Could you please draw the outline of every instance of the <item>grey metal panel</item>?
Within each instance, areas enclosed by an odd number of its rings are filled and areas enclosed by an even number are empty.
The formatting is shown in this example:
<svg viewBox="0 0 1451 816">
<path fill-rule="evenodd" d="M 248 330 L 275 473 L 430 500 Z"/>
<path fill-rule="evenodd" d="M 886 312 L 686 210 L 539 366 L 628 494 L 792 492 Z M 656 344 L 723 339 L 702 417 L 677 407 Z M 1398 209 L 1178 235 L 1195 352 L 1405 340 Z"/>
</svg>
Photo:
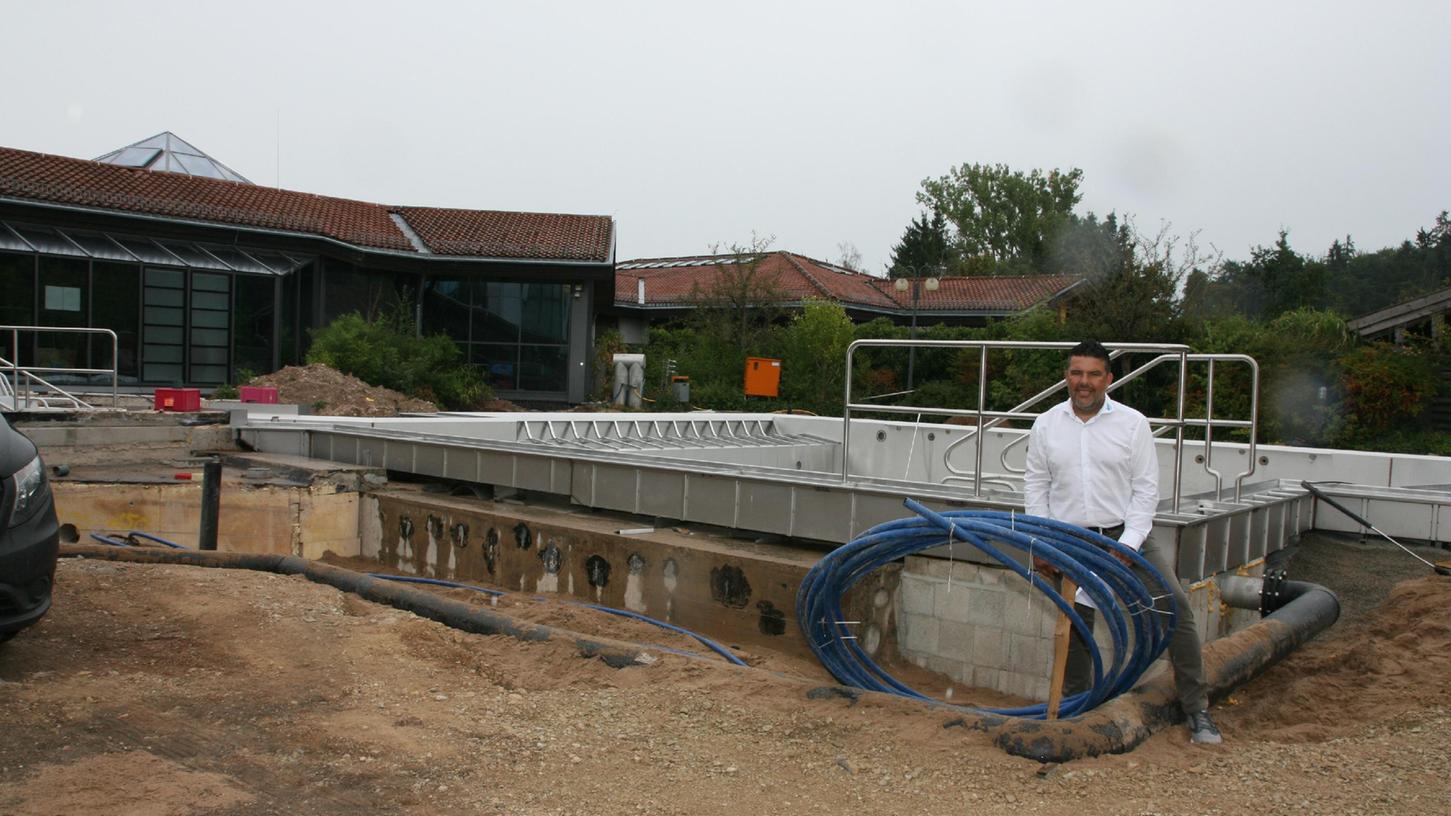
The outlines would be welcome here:
<svg viewBox="0 0 1451 816">
<path fill-rule="evenodd" d="M 1197 524 L 1178 531 L 1178 578 L 1182 581 L 1197 581 L 1197 575 L 1203 574 L 1204 552 L 1211 548 L 1209 542 L 1214 530 L 1212 524 Z M 1154 527 L 1154 539 L 1159 541 L 1159 536 L 1173 538 L 1176 530 Z M 1229 526 L 1219 526 L 1217 542 L 1223 542 L 1222 532 Z M 1189 564 L 1185 572 L 1185 563 Z M 1213 546 L 1223 546 L 1217 543 Z"/>
<path fill-rule="evenodd" d="M 569 494 L 571 502 L 589 507 L 600 506 L 595 502 L 593 489 L 596 464 L 587 462 L 575 462 L 571 470 L 571 481 Z"/>
<path fill-rule="evenodd" d="M 878 524 L 906 517 L 910 512 L 903 506 L 901 497 L 859 492 L 853 496 L 852 528 L 851 533 L 852 537 L 859 536 Z"/>
<path fill-rule="evenodd" d="M 1252 551 L 1246 554 L 1245 562 L 1264 557 L 1275 543 L 1286 540 L 1294 535 L 1291 525 L 1292 504 L 1287 502 L 1279 502 L 1266 505 L 1264 509 L 1267 519 L 1265 534 Z"/>
<path fill-rule="evenodd" d="M 550 474 L 551 480 L 551 487 L 549 492 L 559 495 L 570 495 L 573 477 L 572 473 L 574 463 L 568 460 L 554 458 Z"/>
<path fill-rule="evenodd" d="M 253 430 L 248 441 L 254 448 L 263 449 L 294 455 L 306 456 L 310 455 L 308 434 L 293 430 Z"/>
<path fill-rule="evenodd" d="M 638 469 L 623 465 L 614 465 L 594 464 L 591 478 L 592 484 L 593 506 L 639 513 L 638 506 L 639 492 Z"/>
<path fill-rule="evenodd" d="M 412 472 L 424 475 L 439 477 L 446 477 L 446 456 L 447 446 L 430 446 L 412 445 Z"/>
<path fill-rule="evenodd" d="M 482 450 L 477 452 L 475 468 L 477 474 L 476 478 L 483 483 L 509 487 L 516 487 L 514 472 L 514 455 L 493 451 Z"/>
<path fill-rule="evenodd" d="M 646 471 L 642 470 L 638 472 L 639 486 L 639 494 L 636 505 L 638 513 L 672 519 L 683 519 L 686 514 L 685 509 L 686 481 L 685 474 L 671 471 Z"/>
<path fill-rule="evenodd" d="M 477 452 L 471 449 L 460 446 L 450 446 L 442 448 L 444 459 L 442 474 L 447 478 L 464 481 L 474 481 L 477 477 Z"/>
<path fill-rule="evenodd" d="M 740 508 L 738 524 L 741 528 L 785 535 L 791 535 L 792 499 L 790 488 L 778 483 L 766 483 L 758 481 L 749 481 L 742 479 L 739 486 Z"/>
<path fill-rule="evenodd" d="M 792 535 L 831 541 L 843 541 L 852 539 L 851 522 L 851 494 L 844 491 L 831 490 L 824 486 L 802 486 L 791 487 L 794 495 L 794 512 L 792 518 Z"/>
<path fill-rule="evenodd" d="M 1247 513 L 1237 513 L 1229 517 L 1227 535 L 1210 540 L 1206 535 L 1203 541 L 1202 552 L 1198 573 L 1188 577 L 1195 581 L 1223 570 L 1227 564 L 1230 553 L 1244 548 L 1244 530 L 1246 523 Z"/>
<path fill-rule="evenodd" d="M 386 440 L 364 439 L 359 439 L 356 450 L 354 463 L 371 467 L 386 467 L 386 458 L 385 454 Z"/>
<path fill-rule="evenodd" d="M 686 488 L 687 492 L 686 517 L 701 523 L 727 527 L 739 527 L 737 516 L 737 497 L 739 482 L 736 478 L 697 474 L 686 474 Z"/>
<path fill-rule="evenodd" d="M 1243 536 L 1226 536 L 1223 561 L 1219 565 L 1206 562 L 1206 576 L 1248 563 L 1251 558 L 1250 553 L 1263 546 L 1258 530 L 1262 530 L 1264 522 L 1263 508 L 1253 507 L 1246 512 L 1239 514 L 1237 518 L 1242 519 L 1245 528 Z M 1235 521 L 1231 520 L 1230 526 L 1236 533 Z"/>
<path fill-rule="evenodd" d="M 1397 534 L 1418 539 L 1431 539 L 1435 505 L 1429 504 L 1414 504 L 1382 499 L 1367 499 L 1364 504 L 1364 511 L 1360 514 L 1381 529 L 1386 529 L 1388 525 L 1383 521 L 1393 519 Z"/>
<path fill-rule="evenodd" d="M 388 469 L 405 472 L 416 473 L 420 472 L 415 467 L 415 454 L 419 444 L 413 442 L 388 440 L 384 443 L 382 465 Z"/>
<path fill-rule="evenodd" d="M 1184 534 L 1185 529 L 1176 527 L 1161 528 L 1157 524 L 1153 532 L 1156 542 L 1163 542 L 1160 546 L 1170 546 L 1172 562 L 1177 565 L 1178 577 L 1183 581 L 1196 582 L 1204 576 L 1204 568 L 1206 544 L 1196 536 L 1190 536 L 1186 542 Z"/>
<path fill-rule="evenodd" d="M 553 492 L 555 484 L 553 477 L 553 471 L 554 461 L 552 457 L 532 457 L 516 456 L 514 464 L 515 484 L 517 488 L 545 492 Z M 563 492 L 568 493 L 567 484 Z"/>
</svg>

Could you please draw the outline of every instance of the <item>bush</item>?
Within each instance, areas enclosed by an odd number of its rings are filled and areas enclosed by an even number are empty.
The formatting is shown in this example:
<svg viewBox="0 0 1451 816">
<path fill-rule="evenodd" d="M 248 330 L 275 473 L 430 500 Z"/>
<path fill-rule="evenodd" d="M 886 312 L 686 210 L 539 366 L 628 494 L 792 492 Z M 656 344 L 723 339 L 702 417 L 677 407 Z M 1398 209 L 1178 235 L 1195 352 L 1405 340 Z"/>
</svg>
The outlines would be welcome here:
<svg viewBox="0 0 1451 816">
<path fill-rule="evenodd" d="M 458 346 L 446 335 L 419 336 L 414 329 L 411 306 L 403 302 L 394 310 L 370 320 L 355 312 L 341 316 L 326 326 L 312 331 L 313 342 L 305 360 L 309 363 L 322 363 L 373 385 L 389 388 L 414 397 L 432 401 L 447 409 L 466 410 L 478 407 L 492 396 L 479 370 L 465 362 Z"/>
<path fill-rule="evenodd" d="M 1435 363 L 1429 356 L 1411 348 L 1383 343 L 1376 343 L 1358 348 L 1340 357 L 1341 382 L 1348 411 L 1342 435 L 1349 441 L 1380 435 L 1392 430 L 1407 431 L 1406 425 L 1422 414 L 1436 393 L 1439 379 Z"/>
<path fill-rule="evenodd" d="M 805 408 L 819 415 L 840 415 L 844 390 L 844 363 L 847 348 L 854 338 L 853 324 L 841 304 L 825 301 L 808 301 L 784 332 L 781 395 L 792 407 Z"/>
</svg>

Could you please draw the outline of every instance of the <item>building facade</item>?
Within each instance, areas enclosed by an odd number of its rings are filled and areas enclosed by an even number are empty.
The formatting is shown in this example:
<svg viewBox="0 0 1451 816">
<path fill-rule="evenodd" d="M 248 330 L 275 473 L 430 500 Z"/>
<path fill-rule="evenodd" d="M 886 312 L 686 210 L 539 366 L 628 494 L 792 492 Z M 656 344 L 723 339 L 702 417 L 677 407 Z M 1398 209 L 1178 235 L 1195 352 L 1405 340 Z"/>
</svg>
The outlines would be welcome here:
<svg viewBox="0 0 1451 816">
<path fill-rule="evenodd" d="M 503 398 L 579 402 L 587 392 L 595 305 L 613 303 L 615 232 L 611 217 L 384 205 L 258 186 L 168 132 L 90 161 L 0 147 L 0 325 L 109 328 L 118 334 L 115 365 L 124 384 L 135 386 L 216 386 L 304 361 L 311 331 L 350 311 L 368 315 L 403 305 L 414 310 L 421 332 L 451 336 Z M 27 365 L 55 368 L 110 368 L 111 345 L 92 336 L 41 332 L 10 333 L 0 341 L 0 356 Z"/>
</svg>

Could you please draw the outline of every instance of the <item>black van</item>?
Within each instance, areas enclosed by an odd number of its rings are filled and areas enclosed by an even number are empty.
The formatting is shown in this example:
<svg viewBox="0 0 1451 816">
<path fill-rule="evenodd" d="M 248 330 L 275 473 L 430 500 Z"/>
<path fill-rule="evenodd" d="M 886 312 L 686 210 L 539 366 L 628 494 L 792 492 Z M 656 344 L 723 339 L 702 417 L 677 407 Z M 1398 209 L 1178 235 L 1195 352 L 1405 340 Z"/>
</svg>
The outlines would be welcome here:
<svg viewBox="0 0 1451 816">
<path fill-rule="evenodd" d="M 45 467 L 33 443 L 0 417 L 0 643 L 42 618 L 51 605 L 52 587 L 58 551 L 59 527 Z"/>
</svg>

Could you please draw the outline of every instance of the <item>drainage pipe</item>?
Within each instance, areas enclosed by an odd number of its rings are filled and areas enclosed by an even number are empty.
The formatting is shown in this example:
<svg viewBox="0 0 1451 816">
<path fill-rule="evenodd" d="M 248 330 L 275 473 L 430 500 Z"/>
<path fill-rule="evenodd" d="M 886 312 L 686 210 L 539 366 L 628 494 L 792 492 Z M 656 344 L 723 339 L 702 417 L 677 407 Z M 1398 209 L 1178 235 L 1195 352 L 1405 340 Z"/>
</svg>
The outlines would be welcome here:
<svg viewBox="0 0 1451 816">
<path fill-rule="evenodd" d="M 957 718 L 946 723 L 988 731 L 998 746 L 1013 754 L 1047 762 L 1057 762 L 1108 753 L 1119 753 L 1131 750 L 1154 733 L 1183 720 L 1171 672 L 1165 672 L 1088 713 L 1068 719 L 1046 722 L 985 717 L 975 724 L 968 718 Z M 1276 594 L 1281 605 L 1252 626 L 1204 646 L 1203 653 L 1210 697 L 1221 697 L 1260 674 L 1332 624 L 1339 616 L 1339 602 L 1334 593 L 1319 585 L 1295 581 L 1281 581 Z"/>
<path fill-rule="evenodd" d="M 312 581 L 355 594 L 367 600 L 389 605 L 470 633 L 489 635 L 505 635 L 525 641 L 565 640 L 573 642 L 580 657 L 599 659 L 611 667 L 620 668 L 651 662 L 640 645 L 610 639 L 590 637 L 564 629 L 527 623 L 425 590 L 417 589 L 347 569 L 294 556 L 76 544 L 67 544 L 60 547 L 60 556 L 136 563 L 169 564 L 222 568 L 249 569 L 286 575 L 301 575 Z"/>
</svg>

